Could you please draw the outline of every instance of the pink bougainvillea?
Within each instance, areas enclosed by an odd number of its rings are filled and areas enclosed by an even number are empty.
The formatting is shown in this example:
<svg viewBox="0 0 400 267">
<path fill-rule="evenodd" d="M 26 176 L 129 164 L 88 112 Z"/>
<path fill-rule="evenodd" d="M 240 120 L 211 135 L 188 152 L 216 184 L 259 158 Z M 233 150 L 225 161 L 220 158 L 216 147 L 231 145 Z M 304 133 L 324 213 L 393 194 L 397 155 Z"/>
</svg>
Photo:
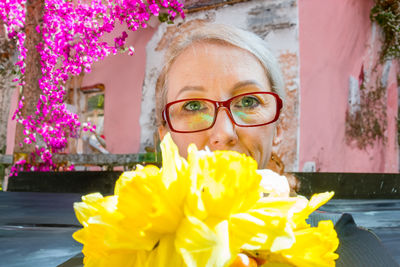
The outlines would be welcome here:
<svg viewBox="0 0 400 267">
<path fill-rule="evenodd" d="M 0 21 L 5 22 L 5 26 L 8 38 L 16 40 L 19 54 L 17 63 L 15 64 L 19 66 L 21 73 L 24 73 L 25 69 L 24 62 L 26 55 L 27 50 L 24 46 L 25 34 L 22 30 L 25 24 L 25 8 L 26 0 L 0 0 Z"/>
<path fill-rule="evenodd" d="M 61 152 L 66 148 L 68 137 L 77 137 L 81 130 L 95 131 L 95 125 L 79 122 L 78 116 L 67 109 L 64 100 L 66 92 L 63 86 L 71 75 L 79 75 L 82 71 L 90 72 L 93 63 L 103 59 L 108 55 L 120 52 L 127 52 L 131 55 L 135 52 L 133 47 L 125 48 L 125 42 L 128 35 L 125 31 L 110 44 L 102 40 L 102 36 L 113 31 L 116 23 L 125 23 L 130 31 L 135 31 L 140 28 L 146 28 L 146 24 L 152 16 L 160 16 L 160 20 L 172 21 L 179 15 L 184 18 L 183 5 L 179 0 L 92 0 L 88 1 L 50 0 L 44 0 L 43 21 L 35 28 L 42 36 L 42 41 L 37 47 L 41 60 L 42 76 L 38 83 L 43 93 L 39 97 L 35 114 L 22 115 L 21 110 L 25 101 L 22 96 L 13 118 L 24 125 L 24 143 L 28 144 L 35 143 L 35 149 L 30 156 L 34 159 L 41 157 L 42 164 L 31 166 L 24 160 L 15 163 L 11 173 L 15 174 L 20 170 L 53 170 L 57 167 L 52 161 L 52 153 Z M 26 0 L 0 0 L 0 19 L 5 23 L 8 38 L 16 38 L 19 54 L 19 59 L 17 63 L 21 71 L 19 86 L 23 86 L 23 75 L 25 71 L 25 65 L 26 49 L 23 44 L 26 36 L 23 30 L 25 22 L 25 10 Z M 159 13 L 164 9 L 165 13 Z"/>
</svg>

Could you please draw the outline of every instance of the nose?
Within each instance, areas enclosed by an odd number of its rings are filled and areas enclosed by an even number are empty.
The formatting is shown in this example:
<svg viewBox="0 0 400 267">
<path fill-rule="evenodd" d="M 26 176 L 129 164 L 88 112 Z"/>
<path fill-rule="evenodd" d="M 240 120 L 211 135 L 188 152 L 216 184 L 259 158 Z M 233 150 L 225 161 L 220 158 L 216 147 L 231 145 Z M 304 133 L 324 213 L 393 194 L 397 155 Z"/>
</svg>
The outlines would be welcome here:
<svg viewBox="0 0 400 267">
<path fill-rule="evenodd" d="M 209 144 L 211 150 L 228 150 L 232 147 L 238 142 L 238 138 L 235 127 L 228 113 L 229 112 L 226 108 L 222 107 L 223 108 L 219 108 L 218 112 L 214 126 L 210 129 Z"/>
</svg>

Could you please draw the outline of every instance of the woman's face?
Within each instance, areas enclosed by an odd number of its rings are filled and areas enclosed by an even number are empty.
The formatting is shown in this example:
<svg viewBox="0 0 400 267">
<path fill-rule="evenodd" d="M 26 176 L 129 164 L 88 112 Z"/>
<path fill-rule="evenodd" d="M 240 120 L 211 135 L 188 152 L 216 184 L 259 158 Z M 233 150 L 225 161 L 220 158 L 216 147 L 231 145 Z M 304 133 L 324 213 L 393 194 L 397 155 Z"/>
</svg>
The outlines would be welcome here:
<svg viewBox="0 0 400 267">
<path fill-rule="evenodd" d="M 252 54 L 242 49 L 228 45 L 204 42 L 191 45 L 180 54 L 172 65 L 167 75 L 167 103 L 185 98 L 207 98 L 213 100 L 223 101 L 240 94 L 251 92 L 271 92 L 270 84 L 262 66 Z M 187 146 L 193 142 L 199 149 L 203 149 L 207 146 L 211 150 L 233 150 L 253 157 L 258 163 L 259 168 L 265 168 L 269 160 L 275 128 L 275 123 L 263 126 L 253 127 L 240 127 L 233 124 L 228 116 L 226 109 L 219 109 L 214 126 L 210 129 L 194 133 L 177 133 L 169 130 L 167 126 L 160 126 L 159 131 L 161 139 L 169 131 L 180 152 L 181 156 L 187 158 Z"/>
</svg>

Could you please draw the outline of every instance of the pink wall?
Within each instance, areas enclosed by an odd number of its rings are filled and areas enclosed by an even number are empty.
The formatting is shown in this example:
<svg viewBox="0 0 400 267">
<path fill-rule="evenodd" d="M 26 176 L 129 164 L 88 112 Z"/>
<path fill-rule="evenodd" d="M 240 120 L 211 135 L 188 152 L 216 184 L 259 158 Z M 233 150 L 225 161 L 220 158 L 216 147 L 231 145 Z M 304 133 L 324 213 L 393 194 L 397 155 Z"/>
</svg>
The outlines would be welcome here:
<svg viewBox="0 0 400 267">
<path fill-rule="evenodd" d="M 105 86 L 105 111 L 104 132 L 106 139 L 107 150 L 114 154 L 137 153 L 139 149 L 140 139 L 140 129 L 139 120 L 141 104 L 142 90 L 142 86 L 144 78 L 146 59 L 146 54 L 145 47 L 155 31 L 152 27 L 128 34 L 127 46 L 132 45 L 135 49 L 135 55 L 131 56 L 126 53 L 108 57 L 103 61 L 94 64 L 91 73 L 85 75 L 82 86 L 91 85 L 102 82 Z M 114 40 L 111 36 L 108 40 Z"/>
<path fill-rule="evenodd" d="M 325 172 L 398 172 L 398 151 L 396 140 L 397 87 L 393 68 L 399 66 L 392 66 L 388 84 L 387 133 L 387 143 L 376 142 L 373 147 L 363 150 L 347 145 L 345 141 L 345 117 L 348 101 L 349 75 L 358 78 L 362 65 L 368 66 L 370 62 L 377 53 L 378 43 L 374 41 L 373 31 L 369 17 L 370 10 L 373 5 L 373 1 L 348 0 L 344 1 L 330 0 L 299 0 L 299 7 L 300 73 L 300 133 L 299 170 L 303 168 L 305 162 L 314 160 L 317 170 Z"/>
<path fill-rule="evenodd" d="M 144 78 L 146 59 L 146 45 L 156 29 L 149 27 L 146 29 L 142 29 L 136 32 L 130 33 L 127 42 L 127 46 L 132 45 L 136 51 L 135 55 L 130 56 L 126 53 L 113 56 L 108 56 L 105 60 L 95 63 L 92 68 L 92 72 L 85 75 L 82 86 L 91 85 L 102 82 L 105 86 L 105 110 L 104 133 L 106 137 L 107 150 L 114 154 L 122 153 L 135 153 L 139 151 L 140 137 L 140 129 L 139 120 L 142 92 L 142 85 Z M 13 154 L 16 122 L 11 119 L 17 103 L 18 96 L 17 90 L 13 96 L 7 131 L 7 154 Z M 105 39 L 112 43 L 115 36 L 110 35 Z M 124 29 L 121 25 L 120 32 Z"/>
</svg>

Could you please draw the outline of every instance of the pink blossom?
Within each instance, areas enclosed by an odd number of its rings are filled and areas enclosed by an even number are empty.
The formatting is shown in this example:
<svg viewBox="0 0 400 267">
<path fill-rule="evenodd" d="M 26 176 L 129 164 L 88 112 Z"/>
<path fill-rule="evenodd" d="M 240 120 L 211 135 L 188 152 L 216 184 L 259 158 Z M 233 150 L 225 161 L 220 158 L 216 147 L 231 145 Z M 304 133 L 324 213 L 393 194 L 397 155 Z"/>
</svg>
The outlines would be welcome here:
<svg viewBox="0 0 400 267">
<path fill-rule="evenodd" d="M 19 101 L 17 109 L 12 117 L 24 125 L 24 133 L 27 137 L 23 140 L 25 144 L 36 143 L 40 140 L 44 143 L 44 147 L 35 146 L 35 150 L 30 153 L 33 161 L 37 155 L 44 161 L 37 165 L 33 166 L 25 162 L 16 162 L 11 172 L 14 176 L 19 170 L 55 170 L 57 166 L 51 161 L 51 153 L 61 152 L 67 147 L 67 137 L 78 137 L 80 130 L 94 132 L 97 126 L 89 124 L 81 124 L 77 115 L 67 110 L 63 102 L 66 94 L 64 85 L 71 75 L 78 75 L 83 71 L 90 72 L 93 63 L 103 59 L 107 56 L 126 51 L 132 56 L 134 52 L 134 47 L 124 48 L 128 34 L 125 30 L 119 37 L 115 38 L 113 46 L 101 40 L 104 34 L 113 31 L 117 22 L 126 24 L 130 31 L 135 31 L 141 27 L 145 28 L 147 22 L 151 16 L 158 16 L 161 8 L 168 9 L 169 18 L 172 22 L 178 13 L 183 18 L 183 4 L 177 0 L 93 0 L 86 3 L 82 1 L 45 0 L 45 6 L 41 25 L 35 27 L 36 31 L 42 35 L 42 42 L 38 44 L 37 49 L 41 58 L 41 64 L 42 76 L 39 81 L 39 86 L 42 91 L 33 114 L 23 117 L 21 111 L 23 107 L 24 97 Z M 26 37 L 24 30 L 25 20 L 25 8 L 26 0 L 0 0 L 0 18 L 5 24 L 8 37 L 15 39 L 19 53 L 17 65 L 20 70 L 19 86 L 24 86 L 25 61 L 27 50 L 24 45 Z"/>
</svg>

